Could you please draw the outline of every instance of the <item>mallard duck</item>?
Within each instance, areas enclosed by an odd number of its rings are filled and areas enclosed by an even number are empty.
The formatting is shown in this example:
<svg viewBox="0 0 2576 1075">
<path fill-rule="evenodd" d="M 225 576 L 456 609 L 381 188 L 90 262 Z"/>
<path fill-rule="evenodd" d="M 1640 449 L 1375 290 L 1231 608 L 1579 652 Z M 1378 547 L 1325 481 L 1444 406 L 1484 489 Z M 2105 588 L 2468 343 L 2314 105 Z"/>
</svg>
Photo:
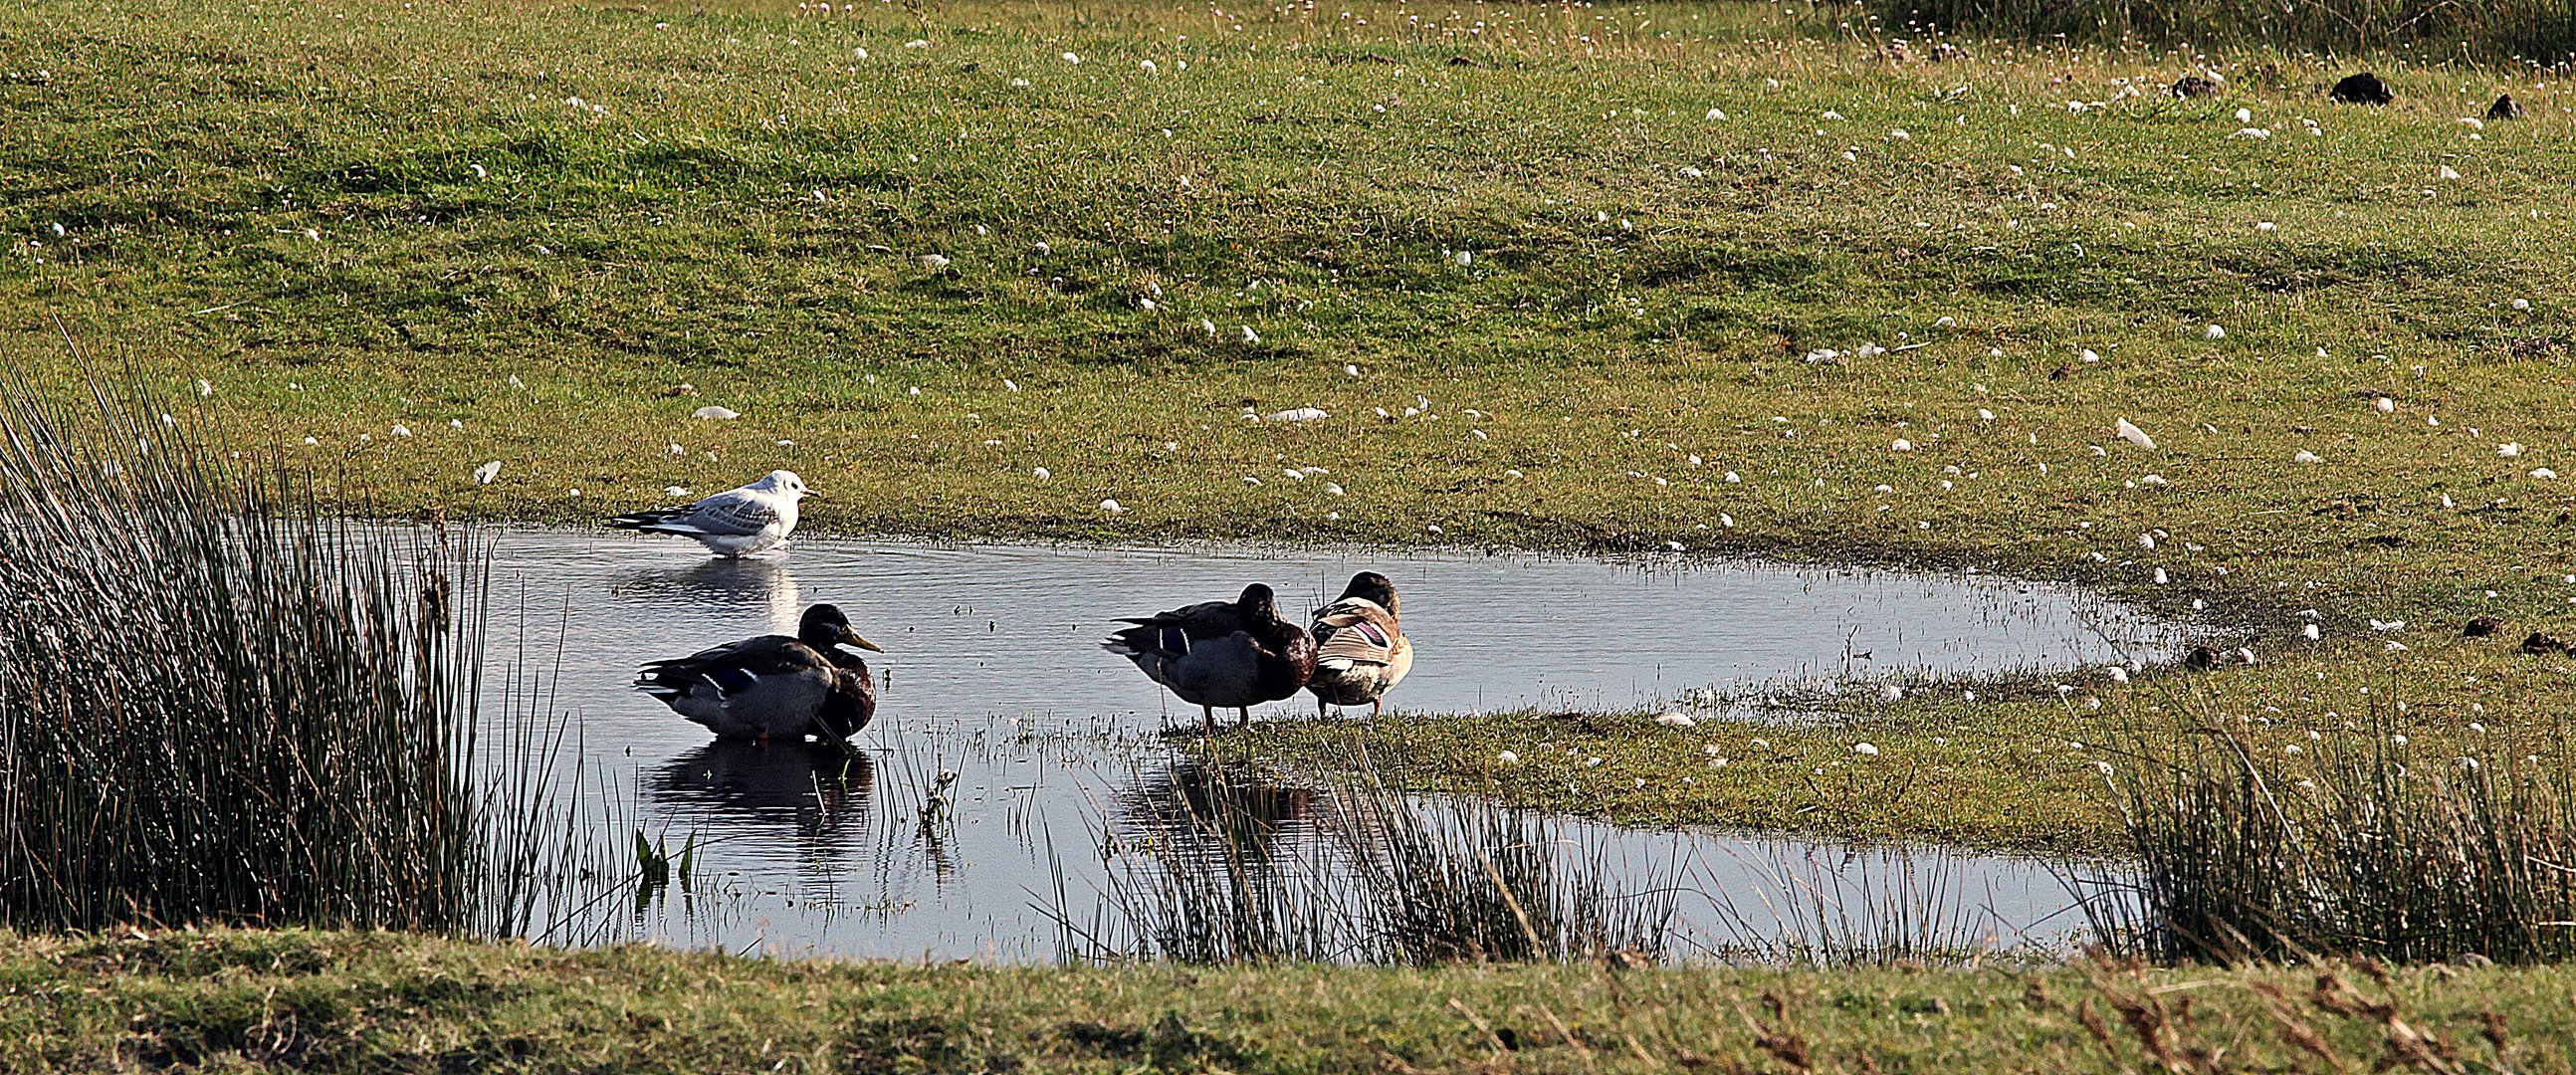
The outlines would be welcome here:
<svg viewBox="0 0 2576 1075">
<path fill-rule="evenodd" d="M 1319 714 L 1328 706 L 1371 705 L 1373 715 L 1382 710 L 1382 695 L 1406 676 L 1414 658 L 1412 643 L 1403 634 L 1399 619 L 1399 600 L 1390 580 L 1372 571 L 1356 574 L 1338 599 L 1313 614 L 1311 633 L 1318 647 L 1317 667 L 1306 688 L 1317 697 Z"/>
<path fill-rule="evenodd" d="M 874 716 L 877 695 L 864 660 L 837 647 L 842 643 L 881 653 L 880 647 L 857 634 L 837 606 L 819 603 L 804 611 L 797 636 L 765 635 L 712 648 L 687 657 L 650 663 L 642 668 L 636 686 L 686 718 L 710 728 L 719 738 L 801 738 L 809 733 L 837 742 L 864 728 Z"/>
<path fill-rule="evenodd" d="M 1250 705 L 1293 697 L 1315 672 L 1317 656 L 1314 640 L 1304 629 L 1279 618 L 1272 588 L 1253 583 L 1236 600 L 1201 603 L 1147 617 L 1119 620 L 1136 626 L 1118 631 L 1101 646 L 1134 662 L 1148 677 L 1188 703 L 1201 705 L 1207 730 L 1215 731 L 1214 707 L 1237 708 L 1248 725 Z"/>
<path fill-rule="evenodd" d="M 691 537 L 720 556 L 734 557 L 753 555 L 782 545 L 796 526 L 801 499 L 821 495 L 810 488 L 792 471 L 776 470 L 745 486 L 708 496 L 688 505 L 640 511 L 611 518 L 606 523 L 609 527 Z"/>
</svg>

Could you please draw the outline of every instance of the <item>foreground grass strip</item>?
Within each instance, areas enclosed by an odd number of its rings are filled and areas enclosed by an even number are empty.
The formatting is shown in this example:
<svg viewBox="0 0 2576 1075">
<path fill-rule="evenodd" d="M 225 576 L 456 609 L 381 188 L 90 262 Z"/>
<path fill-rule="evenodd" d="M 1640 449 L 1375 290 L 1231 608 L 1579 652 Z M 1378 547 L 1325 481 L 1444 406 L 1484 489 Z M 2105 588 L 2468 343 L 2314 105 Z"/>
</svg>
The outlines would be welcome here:
<svg viewBox="0 0 2576 1075">
<path fill-rule="evenodd" d="M 143 1069 L 347 1071 L 730 1072 L 1089 1070 L 1350 1071 L 1354 1070 L 2109 1071 L 2224 1048 L 2227 1070 L 2360 1070 L 2389 1055 L 2400 1070 L 2568 1071 L 2576 1034 L 2570 971 L 2484 968 L 2145 971 L 2096 966 L 2039 970 L 1613 971 L 1594 965 L 1354 971 L 1297 965 L 1187 972 L 1155 967 L 1048 970 L 780 961 L 633 948 L 576 953 L 392 934 L 220 932 L 110 938 L 0 940 L 0 1064 L 15 1072 Z M 2447 1057 L 2445 1069 L 2406 1058 Z"/>
</svg>

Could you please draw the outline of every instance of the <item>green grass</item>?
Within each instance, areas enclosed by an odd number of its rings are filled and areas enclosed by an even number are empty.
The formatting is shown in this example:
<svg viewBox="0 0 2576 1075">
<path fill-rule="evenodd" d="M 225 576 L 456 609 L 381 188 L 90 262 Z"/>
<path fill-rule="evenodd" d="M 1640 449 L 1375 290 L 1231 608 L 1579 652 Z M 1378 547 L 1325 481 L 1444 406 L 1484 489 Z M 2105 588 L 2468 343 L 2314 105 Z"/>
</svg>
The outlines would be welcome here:
<svg viewBox="0 0 2576 1075">
<path fill-rule="evenodd" d="M 215 434 L 333 474 L 342 503 L 370 512 L 576 522 L 790 465 L 826 492 L 815 530 L 1118 540 L 1206 537 L 1653 550 L 1990 569 L 2065 580 L 2249 632 L 2262 662 L 2178 684 L 2068 677 L 2101 711 L 2007 688 L 1861 708 L 1858 727 L 1771 735 L 1784 757 L 1709 780 L 1689 749 L 1756 733 L 1618 731 L 1628 791 L 1484 773 L 1494 750 L 1588 741 L 1491 717 L 1440 726 L 1457 744 L 1377 742 L 1391 774 L 1649 817 L 2024 846 L 2096 844 L 2111 830 L 2079 750 L 2188 691 L 2301 731 L 2402 699 L 2429 744 L 2479 721 L 2520 735 L 2563 722 L 2576 665 L 2453 636 L 2475 614 L 2571 635 L 2569 512 L 2576 439 L 2565 375 L 2576 318 L 2557 285 L 2576 274 L 2571 97 L 2558 81 L 2375 58 L 2401 98 L 2386 110 L 2328 105 L 2320 89 L 2346 70 L 2259 49 L 2215 55 L 2228 95 L 2181 103 L 2155 94 L 2184 64 L 2160 53 L 1975 45 L 1948 63 L 1898 59 L 1832 18 L 1736 6 L 1215 8 L 969 4 L 800 15 L 793 5 L 89 4 L 36 0 L 0 14 L 0 357 L 67 395 L 78 382 L 55 326 L 198 402 Z M 2532 117 L 2475 131 L 2457 122 L 2509 87 Z M 1292 428 L 1242 417 L 1309 404 L 1334 417 Z M 1848 742 L 1884 751 L 1844 795 Z M 2154 434 L 2152 452 L 2111 437 L 2120 416 Z M 2325 641 L 2295 635 L 2312 607 Z"/>
<path fill-rule="evenodd" d="M 2074 750 L 2050 721 L 1986 715 L 1955 725 L 1771 726 L 1709 721 L 1689 729 L 1663 729 L 1648 714 L 1513 713 L 1383 721 L 1369 726 L 1310 720 L 1265 724 L 1241 747 L 1315 773 L 1348 774 L 1359 757 L 1377 774 L 1401 774 L 1411 787 L 1474 795 L 1636 824 L 1716 823 L 1749 830 L 1802 833 L 1868 842 L 1928 841 L 2000 850 L 2039 851 L 2107 850 L 2119 842 L 2118 818 L 2090 755 Z M 1880 752 L 1866 757 L 1852 748 L 1865 741 Z"/>
<path fill-rule="evenodd" d="M 14 1070 L 679 1072 L 962 1071 L 1795 1071 L 1792 1055 L 1816 1071 L 2115 1071 L 2149 1067 L 2139 1025 L 2171 1056 L 2220 1049 L 2221 1067 L 2171 1070 L 2357 1071 L 2386 1056 L 2397 1070 L 2566 1072 L 2576 1041 L 2566 970 L 2426 967 L 2373 976 L 2367 968 L 2144 971 L 2097 968 L 1842 971 L 1608 971 L 1596 965 L 1333 971 L 1297 965 L 1227 969 L 1002 969 L 746 959 L 638 948 L 572 953 L 394 935 L 280 931 L 0 940 L 0 1064 Z"/>
</svg>

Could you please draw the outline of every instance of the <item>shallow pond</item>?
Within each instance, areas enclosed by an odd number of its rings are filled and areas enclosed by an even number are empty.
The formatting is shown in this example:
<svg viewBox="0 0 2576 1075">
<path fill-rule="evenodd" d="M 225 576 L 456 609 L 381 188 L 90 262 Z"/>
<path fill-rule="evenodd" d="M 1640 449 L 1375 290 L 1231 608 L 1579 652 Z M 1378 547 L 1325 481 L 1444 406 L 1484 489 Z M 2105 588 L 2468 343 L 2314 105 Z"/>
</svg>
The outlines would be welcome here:
<svg viewBox="0 0 2576 1075">
<path fill-rule="evenodd" d="M 1106 548 L 807 539 L 765 559 L 713 561 L 685 542 L 575 532 L 507 531 L 498 535 L 492 573 L 495 659 L 524 655 L 545 673 L 548 708 L 573 714 L 590 829 L 605 860 L 632 870 L 638 828 L 676 849 L 695 840 L 693 883 L 626 917 L 588 919 L 585 937 L 629 936 L 691 946 L 872 956 L 1048 961 L 1067 951 L 1058 916 L 1091 926 L 1140 861 L 1102 848 L 1173 839 L 1209 808 L 1258 819 L 1259 841 L 1324 875 L 1336 869 L 1337 797 L 1294 782 L 1198 767 L 1182 738 L 1160 734 L 1199 717 L 1096 644 L 1119 618 L 1232 595 L 1248 582 L 1269 582 L 1292 617 L 1335 596 L 1352 572 L 1375 569 L 1396 581 L 1420 659 L 1388 701 L 1396 710 L 1439 713 L 1529 708 L 1629 710 L 1741 696 L 1769 684 L 1886 676 L 2045 669 L 2171 657 L 2185 629 L 2069 589 L 1984 576 L 1783 567 L 1730 562 L 1229 546 Z M 1738 950 L 1838 933 L 2010 946 L 2055 937 L 2079 927 L 2066 886 L 2041 862 L 1922 851 L 1868 850 L 1557 820 L 1547 831 L 1564 852 L 1673 893 L 1677 949 Z M 868 659 L 887 678 L 880 711 L 851 762 L 787 744 L 722 744 L 629 686 L 637 664 L 757 633 L 790 632 L 803 605 L 831 600 L 889 652 Z M 941 771 L 957 773 L 947 817 L 920 820 Z M 1312 712 L 1305 696 L 1254 713 Z"/>
</svg>

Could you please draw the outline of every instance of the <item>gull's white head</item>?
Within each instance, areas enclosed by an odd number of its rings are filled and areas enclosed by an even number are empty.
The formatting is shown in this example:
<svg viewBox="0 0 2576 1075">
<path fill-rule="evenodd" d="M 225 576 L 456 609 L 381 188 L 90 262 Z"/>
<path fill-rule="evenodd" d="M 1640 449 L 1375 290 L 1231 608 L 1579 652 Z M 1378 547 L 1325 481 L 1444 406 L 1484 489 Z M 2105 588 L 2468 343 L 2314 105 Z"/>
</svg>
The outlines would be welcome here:
<svg viewBox="0 0 2576 1075">
<path fill-rule="evenodd" d="M 809 488 L 795 472 L 784 470 L 775 470 L 753 483 L 752 488 L 788 493 L 800 499 L 821 494 Z"/>
</svg>

